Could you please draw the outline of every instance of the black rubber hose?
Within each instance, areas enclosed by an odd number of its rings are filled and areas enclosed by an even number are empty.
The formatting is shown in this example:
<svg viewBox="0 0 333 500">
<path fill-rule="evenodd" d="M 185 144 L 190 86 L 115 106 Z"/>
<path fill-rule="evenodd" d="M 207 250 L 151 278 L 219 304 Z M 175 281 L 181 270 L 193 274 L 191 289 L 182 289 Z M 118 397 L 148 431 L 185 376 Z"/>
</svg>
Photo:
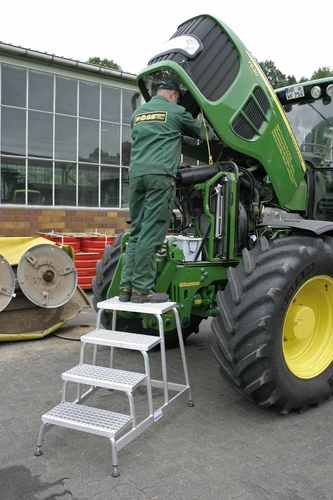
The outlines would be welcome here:
<svg viewBox="0 0 333 500">
<path fill-rule="evenodd" d="M 207 227 L 206 231 L 204 235 L 200 244 L 199 248 L 198 248 L 194 258 L 194 262 L 196 262 L 202 250 L 205 240 L 206 240 L 210 230 L 210 223 Z"/>
<path fill-rule="evenodd" d="M 188 185 L 192 185 L 197 183 L 206 181 L 218 173 L 221 170 L 216 166 L 205 166 L 201 167 L 195 167 L 183 168 L 178 172 L 177 177 L 177 185 L 183 186 Z"/>
</svg>

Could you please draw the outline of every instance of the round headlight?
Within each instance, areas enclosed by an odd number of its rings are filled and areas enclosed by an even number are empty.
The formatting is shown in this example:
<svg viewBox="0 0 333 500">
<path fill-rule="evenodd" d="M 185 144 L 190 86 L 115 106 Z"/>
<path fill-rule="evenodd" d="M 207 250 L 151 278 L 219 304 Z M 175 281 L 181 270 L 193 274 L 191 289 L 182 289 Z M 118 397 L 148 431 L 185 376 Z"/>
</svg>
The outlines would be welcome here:
<svg viewBox="0 0 333 500">
<path fill-rule="evenodd" d="M 311 91 L 311 95 L 314 99 L 318 99 L 321 95 L 321 88 L 318 86 L 316 85 L 312 87 Z"/>
<path fill-rule="evenodd" d="M 332 98 L 333 96 L 333 83 L 331 84 L 329 84 L 326 89 L 326 94 L 330 97 Z"/>
</svg>

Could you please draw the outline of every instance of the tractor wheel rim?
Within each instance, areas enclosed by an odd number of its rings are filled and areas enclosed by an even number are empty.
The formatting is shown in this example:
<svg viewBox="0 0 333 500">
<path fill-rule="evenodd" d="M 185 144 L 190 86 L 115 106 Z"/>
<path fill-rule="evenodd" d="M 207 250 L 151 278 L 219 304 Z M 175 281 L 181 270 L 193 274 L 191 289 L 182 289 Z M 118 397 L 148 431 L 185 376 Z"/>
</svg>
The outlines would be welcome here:
<svg viewBox="0 0 333 500">
<path fill-rule="evenodd" d="M 308 280 L 299 288 L 289 304 L 284 320 L 282 336 L 283 355 L 289 370 L 296 376 L 302 379 L 309 379 L 321 375 L 333 361 L 333 278 L 325 275 L 319 275 Z"/>
</svg>

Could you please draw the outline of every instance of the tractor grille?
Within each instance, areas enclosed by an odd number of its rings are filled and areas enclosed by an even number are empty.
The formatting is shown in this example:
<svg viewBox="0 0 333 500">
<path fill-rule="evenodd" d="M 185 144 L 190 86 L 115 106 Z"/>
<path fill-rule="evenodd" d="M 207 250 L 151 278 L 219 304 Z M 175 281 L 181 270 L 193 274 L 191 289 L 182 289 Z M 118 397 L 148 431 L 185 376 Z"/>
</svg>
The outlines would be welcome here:
<svg viewBox="0 0 333 500">
<path fill-rule="evenodd" d="M 266 95 L 262 89 L 258 86 L 257 86 L 233 121 L 232 124 L 233 131 L 241 137 L 245 139 L 253 139 L 258 134 L 261 127 L 266 120 L 267 123 L 267 115 L 270 108 L 270 104 Z"/>
<path fill-rule="evenodd" d="M 181 35 L 193 35 L 201 41 L 203 45 L 203 49 L 197 56 L 192 59 L 179 52 L 172 52 L 157 56 L 150 60 L 149 64 L 160 62 L 166 60 L 171 60 L 181 65 L 205 97 L 210 100 L 214 101 L 221 98 L 234 81 L 239 71 L 240 65 L 240 61 L 239 54 L 233 42 L 228 35 L 215 20 L 207 16 L 199 16 L 180 25 L 177 31 L 171 38 L 174 38 Z"/>
<path fill-rule="evenodd" d="M 264 113 L 266 114 L 270 107 L 268 99 L 265 93 L 262 89 L 261 87 L 257 86 L 254 90 L 253 94 L 261 108 Z"/>
<path fill-rule="evenodd" d="M 232 124 L 233 130 L 240 136 L 245 139 L 251 140 L 256 134 L 256 131 L 249 123 L 241 114 L 238 114 L 234 120 Z"/>
<path fill-rule="evenodd" d="M 253 97 L 250 97 L 246 103 L 243 108 L 243 111 L 247 118 L 255 125 L 256 129 L 259 129 L 263 122 L 265 118 Z"/>
</svg>

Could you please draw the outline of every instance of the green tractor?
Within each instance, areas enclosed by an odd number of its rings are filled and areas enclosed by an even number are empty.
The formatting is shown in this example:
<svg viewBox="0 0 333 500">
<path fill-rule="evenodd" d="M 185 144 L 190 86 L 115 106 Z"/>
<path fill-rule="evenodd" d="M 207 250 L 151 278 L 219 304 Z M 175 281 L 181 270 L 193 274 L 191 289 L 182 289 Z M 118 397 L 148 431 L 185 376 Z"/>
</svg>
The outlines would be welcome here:
<svg viewBox="0 0 333 500">
<path fill-rule="evenodd" d="M 209 15 L 202 15 L 184 22 L 138 76 L 138 85 L 145 100 L 149 101 L 162 77 L 175 76 L 183 88 L 182 105 L 203 123 L 207 140 L 200 143 L 185 138 L 183 152 L 187 165 L 179 171 L 176 208 L 173 223 L 164 245 L 156 255 L 158 272 L 155 290 L 167 293 L 179 305 L 184 337 L 197 331 L 202 320 L 212 316 L 211 331 L 212 351 L 224 374 L 247 396 L 261 407 L 274 407 L 282 413 L 307 408 L 328 399 L 333 388 L 333 78 L 299 84 L 273 91 L 256 60 L 232 31 L 223 23 Z M 98 266 L 93 288 L 96 301 L 117 295 L 127 237 L 125 233 L 112 247 L 108 247 Z M 123 313 L 120 319 L 122 329 L 142 332 L 157 332 L 157 323 L 145 315 Z M 175 339 L 175 324 L 171 316 L 164 320 L 169 343 Z M 106 327 L 110 326 L 110 318 L 105 314 L 103 321 Z"/>
</svg>

